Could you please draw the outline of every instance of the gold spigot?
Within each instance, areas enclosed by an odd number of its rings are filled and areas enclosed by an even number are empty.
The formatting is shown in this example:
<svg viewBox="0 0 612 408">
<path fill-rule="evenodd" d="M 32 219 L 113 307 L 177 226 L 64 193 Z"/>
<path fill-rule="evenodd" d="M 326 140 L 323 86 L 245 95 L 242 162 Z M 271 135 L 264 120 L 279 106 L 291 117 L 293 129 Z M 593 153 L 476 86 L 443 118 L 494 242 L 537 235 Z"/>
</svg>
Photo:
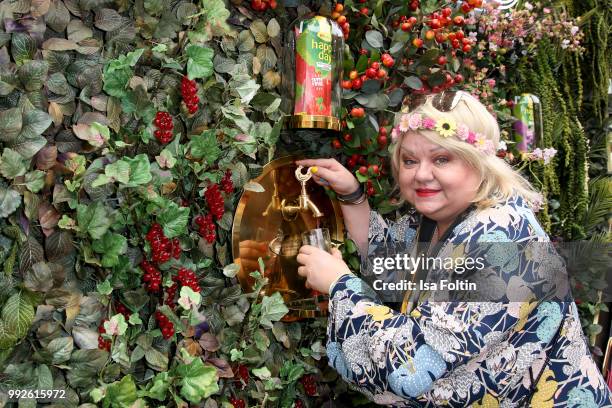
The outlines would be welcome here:
<svg viewBox="0 0 612 408">
<path fill-rule="evenodd" d="M 312 176 L 312 174 L 309 167 L 306 173 L 302 173 L 303 166 L 298 166 L 294 173 L 297 179 L 301 184 L 301 193 L 296 204 L 294 199 L 293 204 L 288 204 L 285 199 L 282 200 L 280 206 L 284 219 L 288 221 L 293 221 L 299 212 L 310 210 L 315 218 L 321 217 L 324 215 L 310 198 L 306 191 L 306 183 Z"/>
</svg>

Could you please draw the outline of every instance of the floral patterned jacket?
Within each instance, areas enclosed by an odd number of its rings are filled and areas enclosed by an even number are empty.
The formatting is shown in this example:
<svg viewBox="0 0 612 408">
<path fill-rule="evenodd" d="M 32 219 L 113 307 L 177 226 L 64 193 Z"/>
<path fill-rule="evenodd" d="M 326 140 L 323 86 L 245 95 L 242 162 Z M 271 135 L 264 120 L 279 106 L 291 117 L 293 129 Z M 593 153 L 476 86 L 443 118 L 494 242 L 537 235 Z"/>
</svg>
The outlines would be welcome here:
<svg viewBox="0 0 612 408">
<path fill-rule="evenodd" d="M 465 407 L 612 407 L 611 393 L 589 352 L 574 302 L 545 301 L 521 302 L 427 302 L 422 302 L 406 315 L 385 306 L 371 287 L 358 277 L 348 274 L 342 276 L 332 285 L 330 293 L 327 352 L 329 363 L 351 387 L 359 391 L 378 404 L 401 407 L 438 406 Z M 548 241 L 548 237 L 538 223 L 533 213 L 520 198 L 513 198 L 504 203 L 484 210 L 473 210 L 452 231 L 441 247 L 479 241 L 510 241 L 515 242 Z M 404 242 L 407 247 L 415 240 L 418 218 L 408 215 L 395 222 L 387 222 L 377 213 L 371 211 L 369 234 L 370 248 L 386 241 Z M 498 274 L 505 278 L 522 274 L 523 262 L 516 262 L 514 271 Z"/>
</svg>

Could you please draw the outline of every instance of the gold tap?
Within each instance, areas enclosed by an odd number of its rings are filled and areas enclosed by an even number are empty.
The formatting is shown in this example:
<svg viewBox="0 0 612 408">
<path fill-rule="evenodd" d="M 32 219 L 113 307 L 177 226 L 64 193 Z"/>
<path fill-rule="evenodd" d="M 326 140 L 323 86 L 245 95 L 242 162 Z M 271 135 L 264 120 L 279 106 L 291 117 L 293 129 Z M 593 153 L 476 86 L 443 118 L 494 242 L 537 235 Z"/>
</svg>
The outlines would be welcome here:
<svg viewBox="0 0 612 408">
<path fill-rule="evenodd" d="M 289 205 L 284 198 L 280 204 L 281 211 L 284 219 L 288 221 L 294 220 L 299 212 L 307 211 L 310 210 L 315 218 L 321 217 L 324 215 L 310 198 L 306 191 L 306 182 L 313 176 L 309 167 L 306 173 L 302 173 L 303 166 L 298 166 L 294 173 L 297 179 L 301 184 L 301 192 L 297 203 L 294 201 Z"/>
</svg>

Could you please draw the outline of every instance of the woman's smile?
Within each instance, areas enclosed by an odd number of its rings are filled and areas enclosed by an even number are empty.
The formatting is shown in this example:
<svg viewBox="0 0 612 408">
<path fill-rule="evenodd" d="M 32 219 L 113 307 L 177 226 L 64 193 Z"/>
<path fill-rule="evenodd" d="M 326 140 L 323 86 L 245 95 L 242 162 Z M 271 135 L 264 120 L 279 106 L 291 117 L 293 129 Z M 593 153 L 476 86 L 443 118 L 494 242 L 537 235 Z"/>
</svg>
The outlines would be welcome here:
<svg viewBox="0 0 612 408">
<path fill-rule="evenodd" d="M 428 189 L 420 188 L 415 190 L 418 197 L 424 198 L 429 197 L 435 196 L 437 194 L 442 191 L 439 189 Z"/>
</svg>

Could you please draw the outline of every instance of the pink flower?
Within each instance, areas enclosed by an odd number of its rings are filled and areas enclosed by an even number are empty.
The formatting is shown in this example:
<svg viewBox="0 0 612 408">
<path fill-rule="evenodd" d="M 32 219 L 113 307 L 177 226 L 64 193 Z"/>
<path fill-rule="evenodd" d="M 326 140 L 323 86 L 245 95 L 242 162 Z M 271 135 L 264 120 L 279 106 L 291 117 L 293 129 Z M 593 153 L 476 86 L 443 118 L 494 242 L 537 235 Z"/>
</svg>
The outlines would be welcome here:
<svg viewBox="0 0 612 408">
<path fill-rule="evenodd" d="M 422 125 L 422 115 L 417 113 L 418 114 L 411 114 L 408 119 L 408 127 L 412 130 L 418 130 Z"/>
<path fill-rule="evenodd" d="M 457 127 L 456 134 L 459 139 L 463 141 L 466 141 L 469 135 L 469 128 L 464 124 L 459 124 Z"/>
<path fill-rule="evenodd" d="M 423 128 L 428 129 L 430 130 L 435 128 L 436 124 L 435 120 L 431 118 L 425 118 L 422 120 L 422 124 Z"/>
<path fill-rule="evenodd" d="M 488 79 L 487 82 L 490 88 L 494 88 L 496 84 L 496 83 L 495 79 Z"/>
<path fill-rule="evenodd" d="M 409 130 L 409 120 L 411 115 L 405 114 L 401 116 L 398 127 L 401 132 L 405 132 Z"/>
<path fill-rule="evenodd" d="M 474 132 L 470 131 L 469 131 L 467 139 L 466 138 L 467 143 L 474 144 L 476 140 L 476 134 Z"/>
</svg>

